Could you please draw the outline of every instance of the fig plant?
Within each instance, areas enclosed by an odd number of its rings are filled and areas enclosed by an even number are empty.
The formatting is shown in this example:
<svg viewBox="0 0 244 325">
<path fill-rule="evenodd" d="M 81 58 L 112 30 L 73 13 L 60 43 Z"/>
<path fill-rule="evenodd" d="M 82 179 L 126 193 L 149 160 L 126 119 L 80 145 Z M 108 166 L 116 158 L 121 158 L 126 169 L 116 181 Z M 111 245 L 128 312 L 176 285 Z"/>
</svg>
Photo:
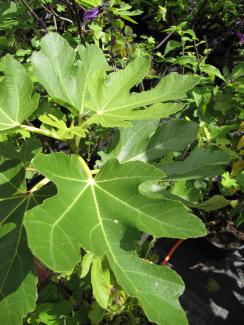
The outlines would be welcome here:
<svg viewBox="0 0 244 325">
<path fill-rule="evenodd" d="M 207 233 L 203 224 L 182 201 L 165 196 L 155 197 L 142 188 L 142 184 L 160 184 L 163 179 L 191 173 L 195 158 L 186 160 L 183 166 L 164 167 L 151 162 L 160 157 L 160 151 L 177 145 L 173 138 L 164 145 L 160 145 L 168 135 L 182 129 L 181 147 L 193 141 L 197 134 L 197 126 L 192 122 L 173 122 L 174 128 L 164 125 L 155 133 L 160 120 L 183 110 L 188 91 L 199 83 L 198 77 L 173 73 L 162 78 L 154 88 L 139 92 L 137 86 L 149 72 L 151 62 L 145 57 L 138 57 L 123 69 L 115 71 L 109 66 L 102 51 L 96 45 L 80 46 L 74 50 L 63 37 L 51 32 L 41 40 L 41 49 L 31 55 L 31 78 L 23 66 L 10 55 L 6 55 L 1 61 L 0 98 L 0 131 L 7 138 L 1 143 L 0 185 L 0 324 L 21 325 L 25 315 L 34 310 L 37 298 L 37 278 L 35 270 L 35 260 L 39 261 L 54 273 L 65 274 L 76 271 L 79 264 L 82 269 L 82 276 L 86 276 L 91 268 L 91 281 L 94 297 L 101 308 L 105 310 L 109 308 L 113 280 L 125 293 L 125 297 L 136 298 L 149 320 L 159 324 L 187 325 L 187 318 L 178 300 L 184 289 L 182 279 L 170 268 L 153 264 L 138 253 L 137 246 L 143 232 L 155 237 L 188 238 L 201 236 Z M 139 134 L 134 146 L 128 139 L 123 155 L 131 158 L 121 159 L 122 143 L 116 154 L 104 155 L 100 168 L 93 167 L 81 150 L 81 140 L 87 138 L 94 126 L 113 129 L 118 127 L 129 132 L 137 127 Z M 207 162 L 217 173 L 218 166 L 227 162 L 221 154 L 219 160 L 214 156 Z M 56 143 L 55 150 L 48 150 L 47 141 Z M 19 134 L 29 139 L 19 141 Z M 195 173 L 202 172 L 202 163 Z M 143 139 L 143 129 L 146 133 Z"/>
</svg>

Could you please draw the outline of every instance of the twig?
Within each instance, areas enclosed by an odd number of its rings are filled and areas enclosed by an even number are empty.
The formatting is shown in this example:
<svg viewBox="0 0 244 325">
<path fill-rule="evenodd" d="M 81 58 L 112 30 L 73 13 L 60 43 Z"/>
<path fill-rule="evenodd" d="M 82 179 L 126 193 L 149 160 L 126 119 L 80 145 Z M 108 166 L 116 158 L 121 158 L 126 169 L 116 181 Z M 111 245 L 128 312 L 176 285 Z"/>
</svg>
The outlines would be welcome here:
<svg viewBox="0 0 244 325">
<path fill-rule="evenodd" d="M 72 2 L 75 14 L 76 22 L 77 22 L 78 32 L 80 37 L 81 43 L 84 43 L 83 35 L 82 34 L 82 30 L 80 18 L 79 13 L 75 0 L 71 0 L 71 2 Z"/>
<path fill-rule="evenodd" d="M 166 265 L 171 258 L 174 253 L 179 246 L 185 241 L 183 240 L 177 240 L 168 253 L 161 263 L 161 265 Z"/>
<path fill-rule="evenodd" d="M 58 15 L 54 10 L 50 8 L 50 9 L 46 7 L 42 4 L 41 3 L 42 8 L 49 13 L 61 20 L 66 21 L 73 24 L 73 21 L 71 19 Z"/>
<path fill-rule="evenodd" d="M 38 20 L 45 30 L 46 28 L 47 30 L 47 27 L 45 23 L 33 10 L 25 0 L 20 0 L 22 3 L 28 10 L 35 19 Z"/>
<path fill-rule="evenodd" d="M 155 50 L 159 49 L 173 34 L 175 32 L 173 31 L 169 33 L 168 33 L 166 37 L 155 47 Z"/>
</svg>

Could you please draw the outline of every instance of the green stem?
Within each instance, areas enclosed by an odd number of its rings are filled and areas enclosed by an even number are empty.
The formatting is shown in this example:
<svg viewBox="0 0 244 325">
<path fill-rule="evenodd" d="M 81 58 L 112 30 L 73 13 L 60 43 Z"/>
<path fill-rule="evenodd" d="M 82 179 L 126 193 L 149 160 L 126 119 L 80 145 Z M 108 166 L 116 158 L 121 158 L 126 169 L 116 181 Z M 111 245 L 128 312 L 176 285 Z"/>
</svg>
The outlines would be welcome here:
<svg viewBox="0 0 244 325">
<path fill-rule="evenodd" d="M 21 125 L 21 129 L 27 130 L 27 131 L 38 134 L 53 138 L 59 140 L 60 140 L 60 139 L 55 132 L 54 132 L 47 130 L 37 128 L 32 126 L 26 125 Z"/>
<path fill-rule="evenodd" d="M 151 250 L 154 246 L 157 239 L 156 237 L 153 237 L 152 241 L 149 243 L 147 252 L 146 253 L 144 258 L 147 259 Z"/>
<path fill-rule="evenodd" d="M 92 175 L 96 174 L 101 170 L 99 169 L 93 169 L 95 170 L 91 170 Z"/>
<path fill-rule="evenodd" d="M 45 178 L 43 179 L 34 186 L 33 186 L 29 192 L 32 193 L 40 189 L 50 182 L 51 181 L 47 178 Z"/>
<path fill-rule="evenodd" d="M 80 163 L 85 173 L 88 177 L 89 179 L 93 179 L 93 177 L 92 173 L 87 164 L 85 160 L 80 156 L 78 156 Z"/>
</svg>

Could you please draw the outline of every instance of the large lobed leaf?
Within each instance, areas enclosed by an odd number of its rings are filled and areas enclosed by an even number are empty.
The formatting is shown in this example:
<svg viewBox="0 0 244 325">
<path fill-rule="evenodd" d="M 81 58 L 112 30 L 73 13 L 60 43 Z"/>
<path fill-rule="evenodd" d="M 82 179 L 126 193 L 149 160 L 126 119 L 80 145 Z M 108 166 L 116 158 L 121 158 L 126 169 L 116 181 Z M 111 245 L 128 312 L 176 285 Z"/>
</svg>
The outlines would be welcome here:
<svg viewBox="0 0 244 325">
<path fill-rule="evenodd" d="M 29 117 L 36 108 L 38 104 L 39 98 L 36 94 L 32 97 L 33 88 L 33 84 L 25 70 L 18 61 L 8 54 L 2 60 L 1 69 L 3 70 L 4 76 L 0 83 L 0 132 L 8 130 L 19 126 L 23 121 Z"/>
<path fill-rule="evenodd" d="M 76 60 L 77 53 L 68 43 L 63 37 L 55 33 L 48 33 L 41 41 L 41 51 L 32 53 L 32 65 L 36 76 L 40 82 L 45 88 L 50 96 L 55 99 L 69 105 L 69 107 L 75 109 L 82 115 L 85 111 L 85 102 L 90 98 L 90 94 L 88 92 L 88 83 L 91 75 L 109 68 L 102 51 L 96 45 L 90 45 L 86 48 L 82 46 L 77 50 L 82 61 Z"/>
<path fill-rule="evenodd" d="M 131 93 L 131 89 L 142 81 L 148 73 L 150 67 L 150 63 L 148 59 L 144 57 L 139 57 L 127 65 L 125 69 L 107 74 L 106 71 L 111 70 L 107 63 L 104 55 L 100 49 L 94 45 L 78 48 L 80 61 L 76 59 L 77 53 L 62 37 L 55 33 L 49 33 L 41 40 L 41 50 L 33 54 L 32 59 L 32 63 L 35 74 L 39 81 L 45 88 L 51 97 L 62 102 L 73 111 L 78 111 L 80 115 L 90 115 L 89 123 L 99 123 L 106 127 L 115 126 L 126 126 L 130 125 L 127 121 L 136 120 L 151 120 L 169 116 L 183 109 L 184 105 L 175 101 L 186 98 L 186 93 L 194 87 L 198 82 L 198 78 L 190 75 L 183 76 L 176 73 L 173 73 L 163 78 L 156 87 L 151 90 L 138 93 Z"/>
<path fill-rule="evenodd" d="M 140 231 L 146 232 L 158 237 L 168 237 L 183 238 L 200 236 L 205 234 L 205 229 L 201 221 L 190 213 L 181 203 L 168 200 L 157 201 L 141 196 L 137 188 L 143 181 L 157 179 L 164 175 L 160 170 L 142 162 L 129 162 L 122 165 L 115 160 L 110 160 L 96 177 L 94 178 L 82 169 L 79 157 L 73 155 L 69 157 L 61 152 L 49 155 L 40 154 L 32 161 L 36 169 L 55 183 L 58 189 L 58 193 L 54 198 L 46 200 L 43 204 L 34 208 L 27 213 L 25 221 L 29 245 L 34 255 L 52 269 L 59 272 L 70 271 L 80 261 L 80 246 L 98 256 L 105 254 L 118 282 L 129 295 L 137 298 L 150 319 L 158 324 L 186 324 L 186 319 L 177 299 L 183 290 L 183 284 L 180 278 L 171 270 L 167 268 L 153 265 L 137 256 L 135 252 L 135 245 L 140 237 Z"/>
</svg>

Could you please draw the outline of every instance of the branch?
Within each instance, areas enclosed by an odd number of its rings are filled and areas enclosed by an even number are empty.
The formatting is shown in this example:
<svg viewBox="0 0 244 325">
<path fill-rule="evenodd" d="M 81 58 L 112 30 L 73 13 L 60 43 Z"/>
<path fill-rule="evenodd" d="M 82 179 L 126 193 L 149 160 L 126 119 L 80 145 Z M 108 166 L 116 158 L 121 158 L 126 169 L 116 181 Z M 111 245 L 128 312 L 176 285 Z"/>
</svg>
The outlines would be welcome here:
<svg viewBox="0 0 244 325">
<path fill-rule="evenodd" d="M 33 10 L 25 0 L 20 0 L 22 3 L 27 9 L 36 20 L 38 20 L 45 30 L 46 28 L 47 30 L 47 27 L 45 23 Z"/>
<path fill-rule="evenodd" d="M 168 33 L 166 37 L 155 47 L 155 50 L 159 49 L 173 34 L 175 32 L 171 31 L 173 32 Z"/>
<path fill-rule="evenodd" d="M 73 24 L 74 23 L 71 19 L 58 15 L 54 10 L 50 8 L 50 9 L 46 7 L 42 4 L 41 3 L 42 8 L 49 13 L 54 16 L 61 20 L 66 21 Z"/>
</svg>

